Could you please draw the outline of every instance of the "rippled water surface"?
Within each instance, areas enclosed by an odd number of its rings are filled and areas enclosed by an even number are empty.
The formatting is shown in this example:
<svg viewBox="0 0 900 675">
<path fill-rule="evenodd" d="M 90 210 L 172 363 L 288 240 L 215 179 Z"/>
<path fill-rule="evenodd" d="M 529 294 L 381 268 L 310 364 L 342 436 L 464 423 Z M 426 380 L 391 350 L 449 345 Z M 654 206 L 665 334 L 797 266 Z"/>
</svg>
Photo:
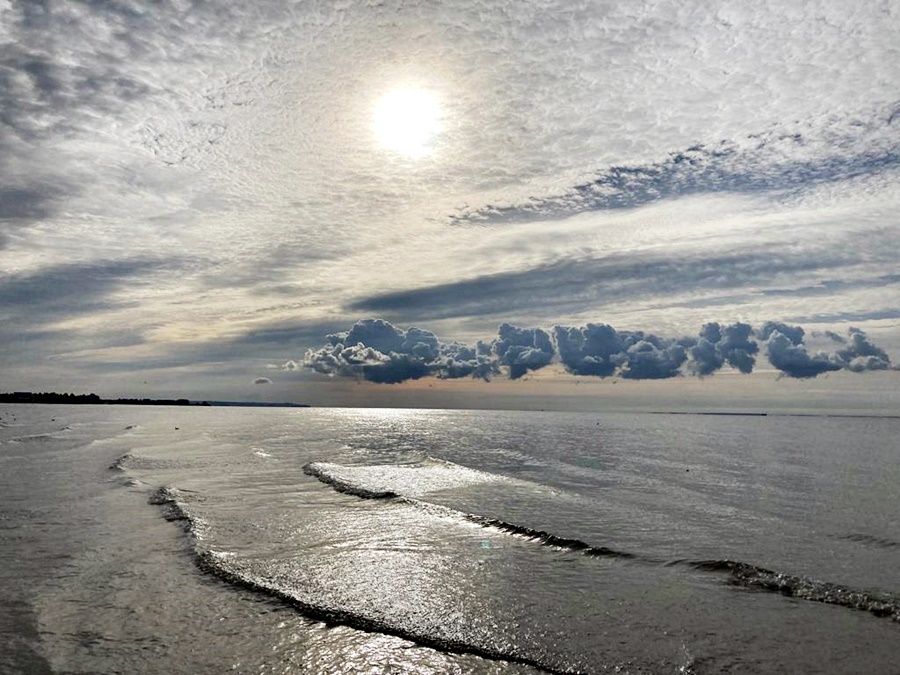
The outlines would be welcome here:
<svg viewBox="0 0 900 675">
<path fill-rule="evenodd" d="M 661 672 L 899 672 L 900 635 L 900 419 L 392 410 L 68 407 L 0 406 L 0 622 L 1 672 Z"/>
</svg>

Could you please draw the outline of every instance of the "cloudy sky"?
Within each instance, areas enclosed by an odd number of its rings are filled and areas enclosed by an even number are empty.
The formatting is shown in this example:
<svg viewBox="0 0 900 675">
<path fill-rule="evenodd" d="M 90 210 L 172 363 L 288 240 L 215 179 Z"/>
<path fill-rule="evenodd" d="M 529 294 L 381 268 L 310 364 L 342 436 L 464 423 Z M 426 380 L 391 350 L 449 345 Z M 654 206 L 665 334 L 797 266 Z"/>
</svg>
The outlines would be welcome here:
<svg viewBox="0 0 900 675">
<path fill-rule="evenodd" d="M 0 0 L 0 389 L 92 390 L 104 395 L 140 394 L 361 404 L 498 405 L 671 405 L 689 398 L 697 403 L 898 408 L 900 340 L 900 4 L 893 0 L 749 3 L 700 1 L 540 2 L 190 2 Z"/>
</svg>

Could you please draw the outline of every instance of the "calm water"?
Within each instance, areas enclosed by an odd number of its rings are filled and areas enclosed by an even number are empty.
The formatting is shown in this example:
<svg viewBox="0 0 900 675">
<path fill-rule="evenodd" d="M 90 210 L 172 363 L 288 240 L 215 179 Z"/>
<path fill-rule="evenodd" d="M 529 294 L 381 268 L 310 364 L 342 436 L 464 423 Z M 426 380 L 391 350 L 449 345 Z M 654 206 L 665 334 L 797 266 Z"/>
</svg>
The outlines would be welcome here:
<svg viewBox="0 0 900 675">
<path fill-rule="evenodd" d="M 0 672 L 498 672 L 792 672 L 899 673 L 900 666 L 900 419 L 671 416 L 664 415 L 402 410 L 67 407 L 0 405 Z"/>
</svg>

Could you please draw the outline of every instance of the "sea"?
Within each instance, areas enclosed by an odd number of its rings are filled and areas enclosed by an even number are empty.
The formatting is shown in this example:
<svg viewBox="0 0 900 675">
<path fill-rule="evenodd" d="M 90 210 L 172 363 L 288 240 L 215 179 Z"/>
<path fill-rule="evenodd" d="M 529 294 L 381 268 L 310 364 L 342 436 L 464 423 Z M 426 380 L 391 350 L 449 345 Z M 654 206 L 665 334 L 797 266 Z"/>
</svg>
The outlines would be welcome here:
<svg viewBox="0 0 900 675">
<path fill-rule="evenodd" d="M 0 405 L 0 673 L 900 673 L 900 418 L 384 409 Z"/>
</svg>

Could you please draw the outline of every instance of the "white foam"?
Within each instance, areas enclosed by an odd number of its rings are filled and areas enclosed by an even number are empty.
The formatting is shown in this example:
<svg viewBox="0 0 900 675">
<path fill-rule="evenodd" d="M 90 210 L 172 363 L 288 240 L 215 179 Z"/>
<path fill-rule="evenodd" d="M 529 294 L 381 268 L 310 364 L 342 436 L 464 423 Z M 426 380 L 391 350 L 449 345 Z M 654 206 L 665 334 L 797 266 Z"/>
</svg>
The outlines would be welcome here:
<svg viewBox="0 0 900 675">
<path fill-rule="evenodd" d="M 316 462 L 309 465 L 310 470 L 317 475 L 328 477 L 329 481 L 355 487 L 369 493 L 392 493 L 409 497 L 418 497 L 438 491 L 458 488 L 476 484 L 485 484 L 511 481 L 508 477 L 472 469 L 450 462 L 429 457 L 422 462 L 411 464 L 390 464 L 361 466 L 343 465 L 324 462 Z"/>
</svg>

